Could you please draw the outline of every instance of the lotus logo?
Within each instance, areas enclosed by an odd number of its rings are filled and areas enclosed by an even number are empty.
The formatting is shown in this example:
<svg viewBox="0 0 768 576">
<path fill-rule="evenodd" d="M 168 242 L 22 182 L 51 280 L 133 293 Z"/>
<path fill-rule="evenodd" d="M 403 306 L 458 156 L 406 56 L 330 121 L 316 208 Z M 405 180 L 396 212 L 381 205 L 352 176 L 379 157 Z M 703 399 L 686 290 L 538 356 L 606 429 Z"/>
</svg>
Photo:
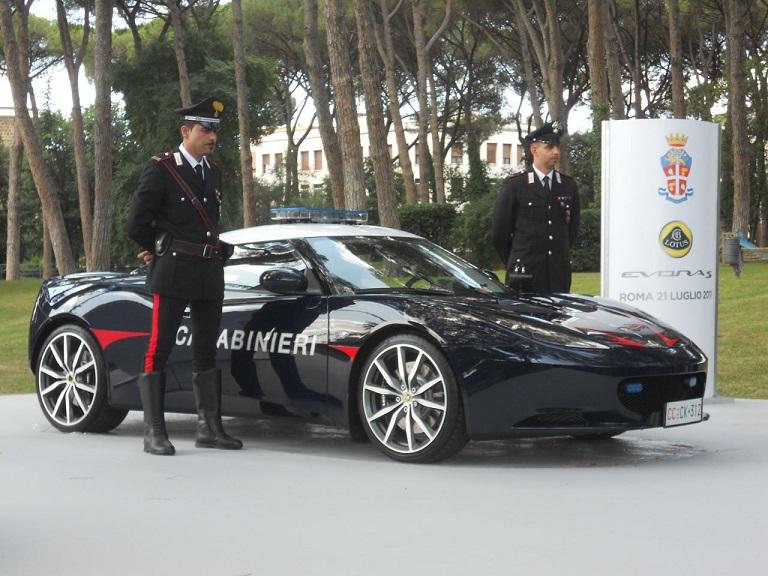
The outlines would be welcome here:
<svg viewBox="0 0 768 576">
<path fill-rule="evenodd" d="M 661 231 L 659 237 L 660 244 L 665 252 L 670 256 L 674 258 L 681 258 L 685 256 L 690 252 L 693 242 L 693 237 L 690 228 L 684 223 L 680 221 L 672 221 L 664 226 Z"/>
</svg>

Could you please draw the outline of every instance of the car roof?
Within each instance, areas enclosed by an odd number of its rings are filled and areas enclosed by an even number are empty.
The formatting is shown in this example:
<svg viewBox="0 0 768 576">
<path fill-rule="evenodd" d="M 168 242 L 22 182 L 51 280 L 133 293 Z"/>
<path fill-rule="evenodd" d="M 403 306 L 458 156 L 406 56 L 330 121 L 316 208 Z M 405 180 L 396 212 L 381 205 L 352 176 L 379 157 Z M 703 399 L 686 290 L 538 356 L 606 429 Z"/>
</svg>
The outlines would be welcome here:
<svg viewBox="0 0 768 576">
<path fill-rule="evenodd" d="M 221 239 L 226 242 L 237 245 L 258 242 L 318 237 L 329 237 L 380 236 L 386 236 L 408 238 L 421 238 L 417 235 L 404 231 L 385 227 L 369 225 L 345 224 L 293 223 L 283 223 L 258 226 L 221 233 Z"/>
</svg>

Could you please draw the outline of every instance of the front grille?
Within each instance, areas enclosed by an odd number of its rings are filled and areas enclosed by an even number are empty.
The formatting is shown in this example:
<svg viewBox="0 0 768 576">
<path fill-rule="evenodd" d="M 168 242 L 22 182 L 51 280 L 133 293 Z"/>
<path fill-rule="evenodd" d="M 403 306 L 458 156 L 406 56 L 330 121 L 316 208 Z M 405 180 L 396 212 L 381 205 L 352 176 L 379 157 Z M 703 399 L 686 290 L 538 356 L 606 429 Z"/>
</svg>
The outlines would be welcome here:
<svg viewBox="0 0 768 576">
<path fill-rule="evenodd" d="M 576 413 L 571 412 L 567 413 L 559 413 L 538 415 L 525 423 L 526 426 L 584 426 L 588 424 L 588 420 L 583 413 Z"/>
<path fill-rule="evenodd" d="M 622 380 L 618 386 L 618 397 L 623 406 L 645 418 L 653 413 L 663 411 L 665 403 L 703 397 L 706 383 L 706 372 L 692 374 L 646 377 L 641 377 Z M 642 392 L 631 392 L 627 390 L 635 388 L 637 384 L 642 385 Z M 696 377 L 696 383 L 692 388 L 689 384 L 691 377 Z"/>
</svg>

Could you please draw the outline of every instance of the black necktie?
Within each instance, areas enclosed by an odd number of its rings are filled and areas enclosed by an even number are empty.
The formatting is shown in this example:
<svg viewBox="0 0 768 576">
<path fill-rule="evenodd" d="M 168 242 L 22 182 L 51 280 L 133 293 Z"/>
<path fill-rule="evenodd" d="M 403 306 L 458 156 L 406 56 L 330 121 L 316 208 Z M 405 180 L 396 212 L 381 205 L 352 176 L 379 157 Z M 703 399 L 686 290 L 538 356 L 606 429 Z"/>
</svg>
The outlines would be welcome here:
<svg viewBox="0 0 768 576">
<path fill-rule="evenodd" d="M 200 163 L 195 166 L 195 170 L 197 174 L 204 183 L 204 180 L 202 164 L 201 165 Z"/>
<path fill-rule="evenodd" d="M 548 176 L 544 176 L 543 181 L 544 186 L 546 191 L 549 192 L 550 190 L 549 180 L 549 176 L 547 175 Z"/>
</svg>

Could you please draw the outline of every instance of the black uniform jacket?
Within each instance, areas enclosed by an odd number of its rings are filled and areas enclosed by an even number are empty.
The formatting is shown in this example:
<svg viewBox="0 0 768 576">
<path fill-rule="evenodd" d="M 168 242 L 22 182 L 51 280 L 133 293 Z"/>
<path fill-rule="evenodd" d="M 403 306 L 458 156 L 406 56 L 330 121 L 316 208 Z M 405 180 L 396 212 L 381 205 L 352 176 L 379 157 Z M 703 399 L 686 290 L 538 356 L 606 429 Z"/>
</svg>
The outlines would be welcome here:
<svg viewBox="0 0 768 576">
<path fill-rule="evenodd" d="M 137 188 L 134 194 L 126 225 L 127 234 L 144 249 L 155 252 L 155 241 L 160 232 L 168 232 L 175 239 L 200 245 L 216 245 L 218 241 L 221 194 L 221 169 L 205 157 L 205 184 L 201 180 L 177 147 L 174 151 L 156 155 L 146 163 Z M 148 270 L 147 284 L 152 293 L 192 300 L 223 300 L 223 260 L 217 257 L 207 258 L 169 249 L 161 256 L 154 254 Z M 187 184 L 189 189 L 199 200 L 214 230 L 208 228 L 174 175 Z"/>
<path fill-rule="evenodd" d="M 531 292 L 569 292 L 571 283 L 570 246 L 576 241 L 580 217 L 579 197 L 576 184 L 571 177 L 555 171 L 549 195 L 532 169 L 507 176 L 502 183 L 493 214 L 492 229 L 493 242 L 499 255 L 507 266 L 507 274 L 513 273 L 518 264 L 529 274 L 533 274 L 533 279 L 528 288 Z"/>
</svg>

